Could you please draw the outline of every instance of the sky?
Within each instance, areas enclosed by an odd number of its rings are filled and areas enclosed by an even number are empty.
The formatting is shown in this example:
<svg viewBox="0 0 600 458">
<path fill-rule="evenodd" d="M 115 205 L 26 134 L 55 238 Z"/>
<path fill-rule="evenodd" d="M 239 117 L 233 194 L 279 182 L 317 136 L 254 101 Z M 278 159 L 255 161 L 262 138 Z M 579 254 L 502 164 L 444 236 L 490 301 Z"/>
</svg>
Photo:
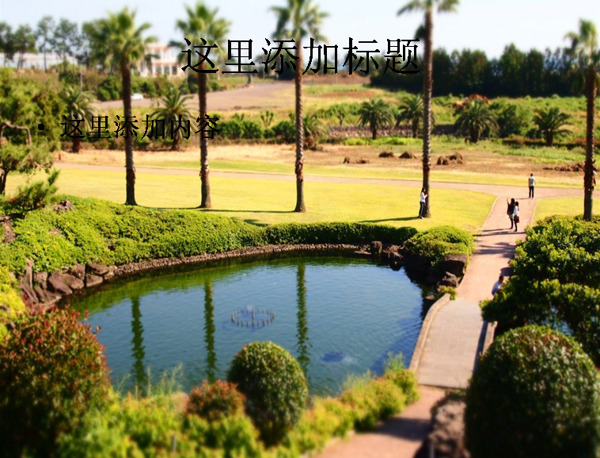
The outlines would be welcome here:
<svg viewBox="0 0 600 458">
<path fill-rule="evenodd" d="M 434 47 L 448 50 L 477 49 L 484 50 L 489 58 L 499 57 L 505 47 L 512 42 L 522 50 L 564 47 L 569 43 L 563 38 L 568 32 L 578 30 L 579 19 L 592 20 L 600 32 L 600 0 L 461 0 L 456 13 L 434 14 Z M 162 43 L 184 39 L 175 29 L 175 20 L 185 18 L 184 4 L 192 4 L 193 0 L 104 0 L 92 2 L 88 0 L 0 0 L 0 20 L 15 27 L 23 23 L 34 27 L 42 16 L 49 15 L 57 19 L 63 17 L 79 23 L 103 17 L 110 11 L 117 11 L 126 6 L 136 10 L 138 22 L 149 22 L 152 26 L 150 32 Z M 312 0 L 330 16 L 324 20 L 323 31 L 329 45 L 348 46 L 348 39 L 361 40 L 376 40 L 381 49 L 385 47 L 388 39 L 412 39 L 424 15 L 415 12 L 397 16 L 397 12 L 407 1 L 376 0 L 372 2 L 361 0 Z M 268 8 L 287 4 L 287 0 L 204 0 L 211 8 L 219 7 L 219 16 L 231 21 L 229 40 L 254 40 L 254 55 L 258 54 L 266 39 L 270 38 L 275 27 L 275 15 Z"/>
</svg>

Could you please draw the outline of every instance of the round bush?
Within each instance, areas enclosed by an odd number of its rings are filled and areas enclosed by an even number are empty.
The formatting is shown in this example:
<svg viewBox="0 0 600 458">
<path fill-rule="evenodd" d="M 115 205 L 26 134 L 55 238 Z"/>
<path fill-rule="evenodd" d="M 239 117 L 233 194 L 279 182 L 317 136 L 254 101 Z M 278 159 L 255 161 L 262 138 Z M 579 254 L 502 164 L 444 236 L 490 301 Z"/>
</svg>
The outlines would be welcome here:
<svg viewBox="0 0 600 458">
<path fill-rule="evenodd" d="M 236 356 L 232 362 L 228 377 L 229 381 L 237 384 L 238 390 L 246 396 L 245 408 L 247 413 L 261 433 L 261 437 L 266 444 L 271 445 L 281 440 L 298 421 L 306 404 L 308 392 L 303 372 L 297 361 L 286 350 L 271 342 L 257 342 L 245 346 Z"/>
<path fill-rule="evenodd" d="M 243 413 L 244 403 L 244 396 L 238 392 L 235 385 L 224 381 L 217 380 L 215 383 L 210 384 L 206 380 L 202 385 L 192 389 L 189 396 L 186 408 L 187 414 L 194 414 L 211 421 L 217 420 Z"/>
<path fill-rule="evenodd" d="M 51 454 L 59 435 L 76 427 L 89 409 L 105 400 L 110 386 L 102 348 L 89 326 L 79 322 L 79 314 L 71 310 L 57 311 L 52 313 L 28 315 L 18 321 L 0 350 L 0 441 L 6 454 L 17 456 L 25 449 L 43 456 Z"/>
<path fill-rule="evenodd" d="M 467 446 L 473 458 L 534 457 L 595 456 L 599 436 L 600 406 L 600 384 L 597 371 L 590 359 L 573 340 L 546 327 L 528 326 L 508 332 L 496 340 L 482 359 L 467 391 L 465 421 Z"/>
</svg>

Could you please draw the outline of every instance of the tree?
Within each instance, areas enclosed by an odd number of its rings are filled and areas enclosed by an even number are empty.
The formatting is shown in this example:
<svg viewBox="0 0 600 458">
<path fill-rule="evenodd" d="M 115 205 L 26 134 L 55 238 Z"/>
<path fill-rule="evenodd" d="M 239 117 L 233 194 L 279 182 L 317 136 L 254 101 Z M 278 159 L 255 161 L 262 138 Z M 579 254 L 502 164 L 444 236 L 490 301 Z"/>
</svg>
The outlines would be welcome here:
<svg viewBox="0 0 600 458">
<path fill-rule="evenodd" d="M 147 51 L 148 44 L 155 41 L 155 37 L 144 37 L 144 32 L 151 27 L 147 22 L 136 28 L 135 19 L 135 12 L 127 7 L 117 13 L 109 13 L 108 17 L 97 22 L 97 29 L 93 32 L 92 41 L 96 58 L 101 59 L 106 63 L 110 61 L 112 65 L 120 70 L 123 88 L 122 95 L 124 110 L 124 122 L 132 119 L 131 104 L 131 71 L 134 66 L 143 59 Z M 127 135 L 125 139 L 126 181 L 126 205 L 136 205 L 135 192 L 135 172 L 133 150 L 133 135 Z"/>
<path fill-rule="evenodd" d="M 424 11 L 425 37 L 425 47 L 424 56 L 425 68 L 423 82 L 424 118 L 423 151 L 423 187 L 428 198 L 425 205 L 424 213 L 426 217 L 430 217 L 430 198 L 429 181 L 431 165 L 431 143 L 432 121 L 432 109 L 431 105 L 433 81 L 433 62 L 432 51 L 433 45 L 432 41 L 433 33 L 433 8 L 437 7 L 438 12 L 453 12 L 459 3 L 459 0 L 410 0 L 407 4 L 398 11 L 398 15 L 414 11 Z"/>
<path fill-rule="evenodd" d="M 320 11 L 317 5 L 310 0 L 287 0 L 287 5 L 283 7 L 272 7 L 271 10 L 277 15 L 277 23 L 274 37 L 281 39 L 294 39 L 297 51 L 296 56 L 294 81 L 295 85 L 295 106 L 296 152 L 295 168 L 297 197 L 295 212 L 302 212 L 306 211 L 303 188 L 304 177 L 303 170 L 304 163 L 303 142 L 302 87 L 303 58 L 302 53 L 302 39 L 308 35 L 318 41 L 326 41 L 320 32 L 322 21 L 328 14 Z"/>
<path fill-rule="evenodd" d="M 584 175 L 584 219 L 588 221 L 592 220 L 593 192 L 595 184 L 594 170 L 595 156 L 594 158 L 595 124 L 594 118 L 595 114 L 595 102 L 597 91 L 598 65 L 600 61 L 600 53 L 598 49 L 598 33 L 592 21 L 580 20 L 579 32 L 571 32 L 566 36 L 571 42 L 571 54 L 577 57 L 582 68 L 585 68 L 586 74 L 586 97 L 587 101 L 586 124 L 586 155 Z"/>
<path fill-rule="evenodd" d="M 46 148 L 42 147 L 37 147 L 32 145 L 31 136 L 29 128 L 25 126 L 15 125 L 8 121 L 0 122 L 0 138 L 2 138 L 4 130 L 7 128 L 24 131 L 27 133 L 26 145 L 5 144 L 0 149 L 0 194 L 4 194 L 6 189 L 6 183 L 8 174 L 15 171 L 21 173 L 31 173 L 40 168 L 42 168 L 48 171 L 52 165 L 53 159 Z"/>
<path fill-rule="evenodd" d="M 344 104 L 338 104 L 331 106 L 328 111 L 328 114 L 337 118 L 339 122 L 339 126 L 342 127 L 344 121 L 349 114 L 350 114 L 348 109 L 346 105 Z"/>
<path fill-rule="evenodd" d="M 172 143 L 171 150 L 180 150 L 179 146 L 180 142 L 183 137 L 183 129 L 177 127 L 194 119 L 191 113 L 186 107 L 186 103 L 192 98 L 190 95 L 185 95 L 177 88 L 171 87 L 168 93 L 161 100 L 162 106 L 152 113 L 151 117 L 157 119 L 162 120 L 173 141 Z"/>
<path fill-rule="evenodd" d="M 63 67 L 66 69 L 68 57 L 73 57 L 79 45 L 79 35 L 77 23 L 67 20 L 69 19 L 61 18 L 58 24 L 55 28 L 51 42 L 53 50 L 63 62 Z"/>
<path fill-rule="evenodd" d="M 205 48 L 208 59 L 202 61 L 197 70 L 199 105 L 199 122 L 205 122 L 207 115 L 207 103 L 206 99 L 207 89 L 207 73 L 213 73 L 217 71 L 206 67 L 206 61 L 210 59 L 209 46 L 217 45 L 218 49 L 223 49 L 222 43 L 225 37 L 229 32 L 230 21 L 217 17 L 218 8 L 210 10 L 202 1 L 198 1 L 193 7 L 186 5 L 187 19 L 176 21 L 176 28 L 183 33 L 184 37 L 196 46 L 200 46 L 202 39 L 206 40 Z M 208 149 L 208 139 L 200 134 L 200 167 L 201 189 L 201 201 L 200 208 L 212 208 L 210 189 Z"/>
<path fill-rule="evenodd" d="M 36 32 L 38 43 L 38 50 L 43 53 L 44 61 L 44 70 L 47 71 L 47 61 L 46 59 L 47 51 L 51 49 L 52 38 L 56 24 L 51 16 L 44 16 L 38 23 L 36 30 Z"/>
<path fill-rule="evenodd" d="M 82 131 L 84 128 L 88 131 L 90 118 L 96 114 L 92 107 L 93 97 L 92 93 L 88 91 L 83 91 L 79 88 L 72 86 L 65 88 L 61 95 L 66 105 L 66 109 L 68 113 L 68 119 L 70 120 L 79 119 L 83 121 L 78 126 Z M 72 153 L 79 153 L 81 145 L 81 138 L 78 136 L 73 136 Z"/>
<path fill-rule="evenodd" d="M 567 124 L 569 117 L 566 113 L 560 112 L 559 108 L 555 107 L 544 110 L 539 109 L 535 110 L 535 114 L 533 121 L 536 126 L 538 131 L 544 139 L 547 146 L 553 146 L 554 138 L 556 136 L 568 132 L 568 130 L 562 127 Z"/>
<path fill-rule="evenodd" d="M 487 131 L 495 131 L 498 127 L 495 117 L 489 108 L 486 102 L 481 100 L 471 100 L 467 105 L 458 111 L 458 117 L 455 123 L 455 128 L 468 137 L 471 143 L 477 143 L 483 134 Z"/>
<path fill-rule="evenodd" d="M 34 33 L 32 29 L 27 25 L 20 25 L 15 32 L 13 37 L 14 43 L 14 49 L 19 56 L 17 63 L 17 68 L 20 69 L 23 67 L 24 61 L 24 53 L 31 53 L 36 51 L 35 44 L 36 38 Z"/>
<path fill-rule="evenodd" d="M 404 122 L 409 122 L 411 125 L 412 135 L 413 139 L 418 137 L 419 124 L 421 119 L 423 118 L 423 99 L 420 93 L 403 98 L 397 116 L 397 124 Z"/>
<path fill-rule="evenodd" d="M 368 126 L 371 131 L 373 139 L 376 139 L 378 130 L 390 127 L 393 123 L 393 114 L 391 108 L 387 103 L 380 99 L 376 100 L 372 99 L 370 101 L 366 101 L 362 103 L 358 113 L 360 126 Z"/>
</svg>

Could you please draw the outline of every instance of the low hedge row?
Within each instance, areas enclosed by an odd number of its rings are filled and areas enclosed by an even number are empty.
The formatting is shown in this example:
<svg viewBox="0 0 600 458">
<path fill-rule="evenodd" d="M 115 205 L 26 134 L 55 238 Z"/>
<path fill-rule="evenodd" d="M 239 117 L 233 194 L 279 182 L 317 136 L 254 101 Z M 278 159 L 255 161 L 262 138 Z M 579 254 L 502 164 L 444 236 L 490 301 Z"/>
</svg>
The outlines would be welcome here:
<svg viewBox="0 0 600 458">
<path fill-rule="evenodd" d="M 465 254 L 470 257 L 474 249 L 474 241 L 472 235 L 464 230 L 449 226 L 438 226 L 414 235 L 405 243 L 405 251 L 409 254 L 422 256 L 426 258 L 434 265 L 441 261 L 447 254 Z"/>
</svg>

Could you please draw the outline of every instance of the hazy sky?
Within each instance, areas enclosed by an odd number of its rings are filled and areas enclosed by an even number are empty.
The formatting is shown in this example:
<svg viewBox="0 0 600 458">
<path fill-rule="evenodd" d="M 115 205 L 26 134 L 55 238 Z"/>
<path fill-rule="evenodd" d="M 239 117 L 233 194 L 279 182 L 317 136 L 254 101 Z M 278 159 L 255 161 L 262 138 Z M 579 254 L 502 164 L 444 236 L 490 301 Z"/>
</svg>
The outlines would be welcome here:
<svg viewBox="0 0 600 458">
<path fill-rule="evenodd" d="M 468 48 L 484 50 L 489 57 L 498 57 L 507 44 L 513 43 L 521 50 L 554 48 L 568 45 L 564 37 L 567 32 L 577 30 L 580 18 L 593 20 L 600 32 L 600 0 L 461 0 L 457 13 L 436 14 L 434 20 L 434 45 L 449 50 Z M 136 9 L 138 20 L 152 23 L 151 33 L 164 43 L 170 40 L 183 40 L 174 28 L 175 20 L 185 17 L 184 5 L 193 1 L 163 0 L 104 0 L 92 2 L 88 0 L 0 0 L 0 19 L 14 26 L 26 23 L 34 27 L 42 16 L 65 17 L 78 23 L 106 16 L 106 11 L 116 11 L 126 6 Z M 404 39 L 413 38 L 417 27 L 423 18 L 421 14 L 411 13 L 398 17 L 396 12 L 408 1 L 316 0 L 320 8 L 331 15 L 324 22 L 323 32 L 329 45 L 347 46 L 349 36 L 356 40 L 377 40 L 382 48 L 388 39 Z M 255 39 L 254 54 L 258 53 L 266 38 L 270 37 L 275 27 L 275 16 L 268 8 L 273 5 L 284 5 L 286 0 L 206 0 L 209 7 L 219 6 L 219 15 L 231 21 L 230 39 Z"/>
</svg>

